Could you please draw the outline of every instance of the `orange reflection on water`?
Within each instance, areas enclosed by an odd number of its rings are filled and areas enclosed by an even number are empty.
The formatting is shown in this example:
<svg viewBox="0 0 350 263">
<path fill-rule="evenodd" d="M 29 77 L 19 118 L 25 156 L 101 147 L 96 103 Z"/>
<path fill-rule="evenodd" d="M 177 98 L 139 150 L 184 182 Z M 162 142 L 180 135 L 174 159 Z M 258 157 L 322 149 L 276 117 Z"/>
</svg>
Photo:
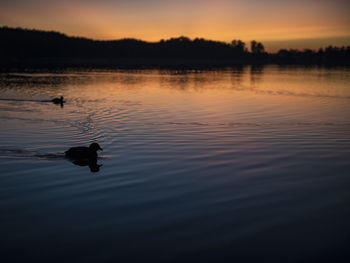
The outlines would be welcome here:
<svg viewBox="0 0 350 263">
<path fill-rule="evenodd" d="M 346 121 L 346 116 L 338 113 L 347 113 L 347 107 L 350 94 L 346 84 L 349 79 L 349 72 L 336 70 L 297 68 L 285 68 L 274 66 L 268 67 L 246 67 L 222 70 L 186 71 L 151 70 L 102 72 L 94 72 L 78 81 L 73 85 L 69 83 L 65 88 L 68 92 L 66 96 L 78 100 L 84 99 L 93 103 L 103 103 L 105 110 L 123 106 L 139 108 L 140 112 L 154 110 L 157 114 L 155 118 L 169 118 L 173 120 L 186 120 L 212 122 L 220 122 L 250 121 L 254 122 L 265 121 L 271 122 L 292 121 Z"/>
<path fill-rule="evenodd" d="M 294 123 L 331 122 L 346 122 L 349 115 L 349 104 L 350 92 L 347 85 L 350 78 L 348 70 L 309 68 L 288 68 L 273 66 L 266 67 L 243 67 L 221 70 L 130 70 L 104 71 L 72 71 L 56 74 L 28 74 L 33 84 L 30 89 L 21 88 L 23 84 L 19 83 L 17 89 L 21 89 L 19 95 L 33 99 L 51 98 L 62 95 L 66 98 L 67 102 L 62 110 L 51 105 L 30 103 L 26 104 L 27 110 L 31 111 L 41 109 L 38 113 L 37 117 L 43 116 L 90 113 L 96 115 L 108 115 L 111 120 L 116 113 L 116 119 L 121 114 L 125 114 L 129 120 L 143 122 L 152 121 L 151 116 L 158 121 L 218 123 L 224 124 L 233 123 L 277 123 L 290 122 Z M 7 114 L 21 116 L 22 112 L 11 112 Z M 142 119 L 147 115 L 147 120 Z"/>
</svg>

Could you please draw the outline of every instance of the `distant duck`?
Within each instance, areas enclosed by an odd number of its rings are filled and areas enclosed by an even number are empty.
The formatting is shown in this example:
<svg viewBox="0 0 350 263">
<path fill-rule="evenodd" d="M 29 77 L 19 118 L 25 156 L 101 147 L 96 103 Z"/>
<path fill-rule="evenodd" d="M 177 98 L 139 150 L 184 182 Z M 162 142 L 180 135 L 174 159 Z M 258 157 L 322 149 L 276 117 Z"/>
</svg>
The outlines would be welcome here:
<svg viewBox="0 0 350 263">
<path fill-rule="evenodd" d="M 88 147 L 73 147 L 69 149 L 69 150 L 65 152 L 65 156 L 68 158 L 76 160 L 96 160 L 97 156 L 97 151 L 100 150 L 102 151 L 103 150 L 99 145 L 98 143 L 93 143 Z"/>
<path fill-rule="evenodd" d="M 64 102 L 65 103 L 63 96 L 59 97 L 61 98 L 55 98 L 50 101 L 53 102 L 55 104 L 61 104 L 61 106 Z"/>
</svg>

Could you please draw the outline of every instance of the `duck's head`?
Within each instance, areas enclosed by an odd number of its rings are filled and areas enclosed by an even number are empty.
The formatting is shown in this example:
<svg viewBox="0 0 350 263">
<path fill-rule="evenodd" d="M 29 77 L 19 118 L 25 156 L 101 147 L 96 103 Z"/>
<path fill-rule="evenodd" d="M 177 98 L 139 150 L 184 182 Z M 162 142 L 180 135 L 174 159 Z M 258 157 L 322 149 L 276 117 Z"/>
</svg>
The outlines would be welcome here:
<svg viewBox="0 0 350 263">
<path fill-rule="evenodd" d="M 98 143 L 92 143 L 91 145 L 90 143 L 89 149 L 95 152 L 97 152 L 99 150 L 103 151 L 103 150 L 99 145 Z"/>
</svg>

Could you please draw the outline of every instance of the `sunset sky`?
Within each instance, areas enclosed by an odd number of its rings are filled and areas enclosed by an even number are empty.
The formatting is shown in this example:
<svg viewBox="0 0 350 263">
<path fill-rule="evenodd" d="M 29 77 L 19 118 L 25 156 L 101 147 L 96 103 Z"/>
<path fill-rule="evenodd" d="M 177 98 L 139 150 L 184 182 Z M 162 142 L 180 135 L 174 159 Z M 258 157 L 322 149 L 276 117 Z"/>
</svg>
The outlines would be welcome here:
<svg viewBox="0 0 350 263">
<path fill-rule="evenodd" d="M 344 0 L 212 0 L 70 0 L 0 0 L 0 25 L 5 26 L 30 28 L 59 31 L 69 35 L 82 36 L 97 39 L 108 39 L 135 38 L 150 41 L 155 41 L 183 35 L 192 38 L 198 37 L 229 42 L 234 39 L 239 39 L 248 42 L 254 39 L 263 42 L 268 51 L 275 51 L 281 48 L 317 48 L 328 45 L 350 45 L 350 0 Z"/>
</svg>

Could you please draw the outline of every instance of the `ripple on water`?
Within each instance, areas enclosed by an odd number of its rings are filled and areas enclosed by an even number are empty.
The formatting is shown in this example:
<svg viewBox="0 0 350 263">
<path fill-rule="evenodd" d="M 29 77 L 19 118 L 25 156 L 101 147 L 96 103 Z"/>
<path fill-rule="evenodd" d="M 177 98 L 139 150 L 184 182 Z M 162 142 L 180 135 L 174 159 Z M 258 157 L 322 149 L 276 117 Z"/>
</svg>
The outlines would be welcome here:
<svg viewBox="0 0 350 263">
<path fill-rule="evenodd" d="M 1 241 L 7 250 L 21 261 L 47 261 L 55 257 L 60 262 L 69 257 L 81 261 L 153 261 L 232 261 L 265 259 L 277 262 L 285 261 L 288 254 L 291 261 L 315 261 L 328 255 L 344 255 L 349 229 L 349 175 L 350 140 L 348 70 L 339 70 L 263 67 L 258 75 L 248 67 L 211 71 L 166 71 L 152 70 L 130 71 L 70 71 L 54 73 L 0 75 L 0 162 L 2 169 L 0 175 Z M 98 163 L 102 165 L 98 173 L 91 173 L 89 167 L 75 165 L 64 157 L 64 151 L 73 146 L 87 145 L 97 141 L 105 151 L 99 153 Z M 62 108 L 52 104 L 33 101 L 56 97 L 62 93 L 68 101 Z M 17 247 L 24 245 L 23 253 L 17 253 Z M 38 246 L 43 253 L 35 253 Z"/>
</svg>

